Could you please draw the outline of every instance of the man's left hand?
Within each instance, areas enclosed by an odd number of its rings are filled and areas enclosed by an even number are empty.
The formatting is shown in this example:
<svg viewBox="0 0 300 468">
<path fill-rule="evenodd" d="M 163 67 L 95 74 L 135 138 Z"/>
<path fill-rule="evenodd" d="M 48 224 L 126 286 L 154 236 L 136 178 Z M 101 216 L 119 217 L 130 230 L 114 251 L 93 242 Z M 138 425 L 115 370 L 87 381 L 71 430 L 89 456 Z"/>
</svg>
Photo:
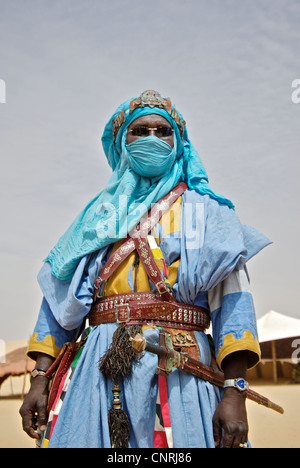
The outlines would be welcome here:
<svg viewBox="0 0 300 468">
<path fill-rule="evenodd" d="M 222 399 L 215 412 L 213 419 L 213 432 L 216 447 L 227 448 L 240 448 L 243 444 L 247 443 L 248 437 L 248 425 L 246 407 L 246 393 L 240 393 L 236 388 L 226 388 Z"/>
</svg>

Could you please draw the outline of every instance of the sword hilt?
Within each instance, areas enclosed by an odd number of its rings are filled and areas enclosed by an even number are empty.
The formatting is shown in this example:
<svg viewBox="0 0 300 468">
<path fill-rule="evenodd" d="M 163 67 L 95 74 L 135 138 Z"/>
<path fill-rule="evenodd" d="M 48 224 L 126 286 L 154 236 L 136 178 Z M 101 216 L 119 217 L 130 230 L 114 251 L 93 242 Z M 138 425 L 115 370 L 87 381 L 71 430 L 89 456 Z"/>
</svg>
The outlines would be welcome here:
<svg viewBox="0 0 300 468">
<path fill-rule="evenodd" d="M 172 340 L 172 335 L 169 333 L 162 330 L 159 336 L 159 345 L 155 345 L 151 343 L 147 342 L 146 338 L 142 334 L 138 334 L 134 337 L 130 339 L 133 348 L 137 353 L 141 353 L 147 351 L 152 353 L 158 355 L 158 365 L 156 373 L 158 374 L 167 376 L 172 373 L 173 368 L 179 368 L 183 369 L 184 364 L 186 359 L 182 354 L 174 350 Z"/>
</svg>

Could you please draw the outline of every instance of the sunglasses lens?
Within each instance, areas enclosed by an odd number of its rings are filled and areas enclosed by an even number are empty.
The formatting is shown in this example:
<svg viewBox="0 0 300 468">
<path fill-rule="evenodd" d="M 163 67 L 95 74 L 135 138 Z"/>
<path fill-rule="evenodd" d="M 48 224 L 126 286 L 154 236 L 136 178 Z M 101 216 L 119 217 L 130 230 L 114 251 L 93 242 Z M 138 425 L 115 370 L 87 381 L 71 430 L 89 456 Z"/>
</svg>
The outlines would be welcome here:
<svg viewBox="0 0 300 468">
<path fill-rule="evenodd" d="M 148 127 L 142 126 L 138 126 L 140 127 L 134 127 L 136 128 L 132 129 L 132 135 L 134 136 L 141 137 L 145 137 L 149 135 L 149 131 Z"/>
<path fill-rule="evenodd" d="M 173 132 L 172 129 L 172 128 L 164 126 L 159 126 L 158 128 L 157 126 L 156 136 L 159 138 L 163 138 L 171 136 Z"/>
</svg>

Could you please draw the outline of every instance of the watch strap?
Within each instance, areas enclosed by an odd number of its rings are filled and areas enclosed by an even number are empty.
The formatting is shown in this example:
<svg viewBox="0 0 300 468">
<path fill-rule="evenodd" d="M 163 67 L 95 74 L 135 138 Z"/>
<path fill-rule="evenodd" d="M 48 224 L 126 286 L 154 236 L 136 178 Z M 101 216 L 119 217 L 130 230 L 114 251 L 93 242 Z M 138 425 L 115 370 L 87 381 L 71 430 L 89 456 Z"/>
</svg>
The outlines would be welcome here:
<svg viewBox="0 0 300 468">
<path fill-rule="evenodd" d="M 44 369 L 35 368 L 31 373 L 31 377 L 34 378 L 36 378 L 38 376 L 45 376 L 45 375 L 47 371 L 43 370 Z"/>
</svg>

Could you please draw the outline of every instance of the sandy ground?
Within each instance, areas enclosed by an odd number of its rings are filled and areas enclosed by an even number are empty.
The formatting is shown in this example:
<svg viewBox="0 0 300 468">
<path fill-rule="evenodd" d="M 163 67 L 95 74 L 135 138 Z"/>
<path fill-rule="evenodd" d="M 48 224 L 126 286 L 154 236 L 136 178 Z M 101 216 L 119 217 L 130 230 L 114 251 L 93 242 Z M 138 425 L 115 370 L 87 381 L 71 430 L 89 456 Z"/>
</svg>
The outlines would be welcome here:
<svg viewBox="0 0 300 468">
<path fill-rule="evenodd" d="M 249 428 L 250 426 L 249 440 L 254 448 L 300 448 L 300 385 L 263 385 L 261 384 L 256 386 L 251 385 L 251 388 L 267 397 L 271 400 L 284 408 L 285 413 L 282 415 L 272 410 L 263 407 L 251 401 L 247 401 Z"/>
<path fill-rule="evenodd" d="M 250 431 L 249 438 L 253 448 L 300 448 L 300 385 L 261 385 L 251 385 L 252 389 L 262 394 L 283 407 L 285 410 L 285 414 L 281 415 L 271 410 L 258 405 L 250 401 L 247 402 Z M 21 403 L 20 399 L 0 399 L 0 448 L 35 448 L 35 442 L 28 437 L 22 430 L 20 417 L 18 413 Z"/>
</svg>

